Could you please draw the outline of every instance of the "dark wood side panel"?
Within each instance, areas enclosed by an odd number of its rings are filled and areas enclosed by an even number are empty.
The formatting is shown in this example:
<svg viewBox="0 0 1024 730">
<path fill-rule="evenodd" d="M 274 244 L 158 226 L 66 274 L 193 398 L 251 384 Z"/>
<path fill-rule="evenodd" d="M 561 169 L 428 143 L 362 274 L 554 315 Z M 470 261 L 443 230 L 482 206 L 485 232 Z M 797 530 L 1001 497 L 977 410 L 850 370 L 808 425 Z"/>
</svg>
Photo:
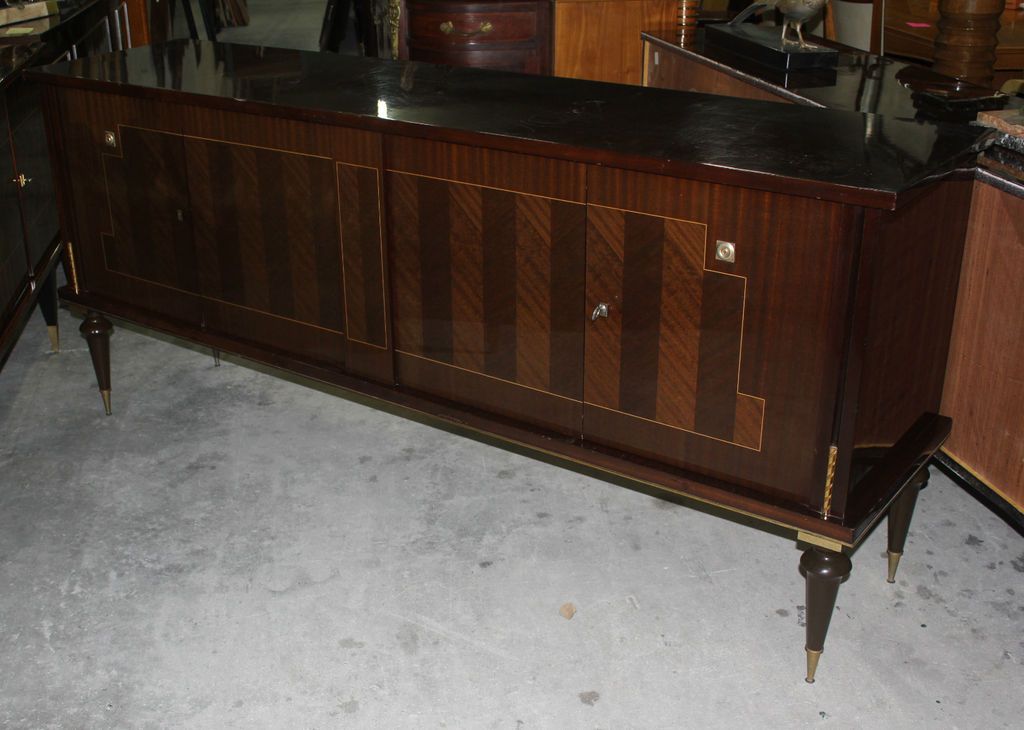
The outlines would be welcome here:
<svg viewBox="0 0 1024 730">
<path fill-rule="evenodd" d="M 851 482 L 861 479 L 924 413 L 939 412 L 973 182 L 969 180 L 954 180 L 930 186 L 905 207 L 889 214 L 867 213 L 860 270 L 856 285 L 855 338 L 849 361 L 849 377 L 844 400 L 843 429 L 840 436 L 840 458 L 833 512 L 842 516 Z M 861 494 L 859 502 L 872 501 Z"/>
<path fill-rule="evenodd" d="M 58 91 L 58 112 L 64 140 L 66 188 L 62 197 L 74 235 L 70 242 L 80 288 L 197 325 L 202 322 L 202 304 L 195 279 L 195 249 L 188 217 L 188 192 L 177 108 L 171 105 L 112 95 L 65 89 Z M 106 133 L 112 134 L 113 147 L 107 143 Z"/>
<path fill-rule="evenodd" d="M 458 400 L 570 434 L 579 434 L 582 354 L 585 205 L 529 191 L 532 186 L 545 192 L 581 193 L 582 181 L 571 177 L 584 169 L 526 157 L 450 146 L 424 145 L 425 160 L 413 155 L 413 148 L 394 143 L 395 158 L 389 158 L 388 189 L 389 218 L 392 222 L 390 249 L 394 285 L 395 331 L 399 384 Z M 443 175 L 473 179 L 473 183 L 460 182 Z M 510 180 L 516 190 L 501 186 Z"/>
<path fill-rule="evenodd" d="M 838 204 L 604 168 L 590 168 L 586 317 L 599 301 L 611 303 L 610 317 L 587 323 L 584 438 L 717 477 L 726 477 L 778 499 L 814 508 L 821 506 L 845 331 L 846 295 L 860 218 L 855 210 Z M 736 244 L 735 264 L 714 260 L 718 239 Z"/>
</svg>

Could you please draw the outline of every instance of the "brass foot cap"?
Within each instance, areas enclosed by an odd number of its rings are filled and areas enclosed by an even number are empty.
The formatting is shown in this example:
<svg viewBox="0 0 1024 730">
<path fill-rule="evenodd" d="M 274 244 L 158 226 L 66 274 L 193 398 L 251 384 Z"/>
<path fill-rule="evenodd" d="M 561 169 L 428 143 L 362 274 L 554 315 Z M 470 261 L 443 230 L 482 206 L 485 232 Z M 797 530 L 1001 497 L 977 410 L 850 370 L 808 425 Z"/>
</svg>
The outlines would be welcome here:
<svg viewBox="0 0 1024 730">
<path fill-rule="evenodd" d="M 805 681 L 810 684 L 815 683 L 815 674 L 822 651 L 817 651 L 806 649 L 807 675 Z"/>
<path fill-rule="evenodd" d="M 895 582 L 895 577 L 900 560 L 903 553 L 888 551 L 888 573 L 887 582 L 891 584 Z"/>
<path fill-rule="evenodd" d="M 60 352 L 59 337 L 59 327 L 56 325 L 48 325 L 47 328 L 52 352 Z"/>
<path fill-rule="evenodd" d="M 112 414 L 111 405 L 111 390 L 102 390 L 100 391 L 104 406 L 105 414 L 108 416 Z"/>
</svg>

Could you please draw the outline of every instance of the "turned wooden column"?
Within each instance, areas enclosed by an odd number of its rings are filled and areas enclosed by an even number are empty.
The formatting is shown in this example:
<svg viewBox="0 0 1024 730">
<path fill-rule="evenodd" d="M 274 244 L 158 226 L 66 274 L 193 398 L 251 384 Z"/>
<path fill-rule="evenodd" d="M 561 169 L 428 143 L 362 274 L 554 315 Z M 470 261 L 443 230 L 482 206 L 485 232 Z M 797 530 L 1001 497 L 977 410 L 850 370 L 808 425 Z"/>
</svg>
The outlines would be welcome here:
<svg viewBox="0 0 1024 730">
<path fill-rule="evenodd" d="M 938 7 L 940 16 L 937 24 L 938 34 L 935 41 L 934 70 L 939 73 L 988 87 L 992 86 L 994 79 L 994 66 L 996 58 L 997 35 L 1000 25 L 1000 18 L 1005 6 L 1005 0 L 939 0 Z"/>
</svg>

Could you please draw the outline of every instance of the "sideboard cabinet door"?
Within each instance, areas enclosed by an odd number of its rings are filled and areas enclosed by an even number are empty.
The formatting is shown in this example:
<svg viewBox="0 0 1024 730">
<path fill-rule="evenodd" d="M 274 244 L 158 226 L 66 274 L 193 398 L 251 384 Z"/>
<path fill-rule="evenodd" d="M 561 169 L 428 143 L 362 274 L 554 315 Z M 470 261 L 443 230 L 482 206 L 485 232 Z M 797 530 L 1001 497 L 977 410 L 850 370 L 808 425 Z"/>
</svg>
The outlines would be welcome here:
<svg viewBox="0 0 1024 730">
<path fill-rule="evenodd" d="M 51 165 L 48 152 L 46 130 L 43 115 L 41 97 L 42 89 L 40 85 L 22 81 L 11 86 L 8 96 L 8 110 L 13 144 L 19 176 L 28 258 L 33 270 L 38 270 L 46 260 L 59 229 Z"/>
<path fill-rule="evenodd" d="M 5 322 L 5 318 L 15 307 L 21 293 L 27 286 L 30 272 L 25 250 L 23 231 L 18 201 L 17 187 L 13 184 L 4 184 L 3 181 L 14 179 L 15 170 L 11 147 L 7 141 L 8 121 L 4 96 L 0 94 L 0 333 Z"/>
<path fill-rule="evenodd" d="M 386 143 L 390 266 L 393 289 L 397 381 L 402 385 L 568 434 L 579 435 L 581 419 L 585 244 L 585 166 L 504 152 L 388 136 Z"/>
<path fill-rule="evenodd" d="M 189 214 L 190 202 L 184 150 L 176 107 L 151 101 L 67 89 L 60 92 L 60 112 L 65 138 L 66 166 L 72 230 L 67 232 L 71 242 L 80 289 L 197 326 L 202 319 L 197 253 Z"/>
<path fill-rule="evenodd" d="M 346 366 L 348 350 L 342 224 L 339 202 L 342 182 L 350 179 L 335 161 L 335 136 L 344 137 L 348 131 L 327 126 L 188 106 L 182 119 L 201 290 L 205 298 L 205 325 L 208 329 L 340 369 Z M 385 350 L 379 235 L 373 239 L 377 263 L 375 291 L 379 309 L 368 333 L 365 315 L 358 318 L 361 338 Z M 376 170 L 369 169 L 371 186 L 365 208 L 378 235 Z M 352 230 L 353 249 L 357 248 L 358 230 Z M 358 194 L 359 182 L 346 182 L 346 190 L 355 185 Z"/>
<path fill-rule="evenodd" d="M 858 212 L 844 205 L 592 166 L 588 180 L 587 307 L 607 306 L 607 314 L 588 323 L 586 338 L 584 438 L 746 486 L 786 502 L 815 507 L 821 505 L 838 388 L 852 254 L 856 241 Z"/>
</svg>

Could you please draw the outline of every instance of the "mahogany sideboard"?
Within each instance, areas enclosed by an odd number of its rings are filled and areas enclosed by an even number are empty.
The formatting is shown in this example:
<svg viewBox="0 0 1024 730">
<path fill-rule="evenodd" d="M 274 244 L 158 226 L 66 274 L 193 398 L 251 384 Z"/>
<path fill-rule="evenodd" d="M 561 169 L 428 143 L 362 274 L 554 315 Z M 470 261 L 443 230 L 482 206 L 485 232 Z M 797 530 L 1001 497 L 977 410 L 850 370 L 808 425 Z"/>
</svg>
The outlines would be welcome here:
<svg viewBox="0 0 1024 730">
<path fill-rule="evenodd" d="M 63 300 L 88 312 L 83 326 L 109 413 L 111 315 L 400 405 L 468 432 L 479 432 L 623 478 L 660 496 L 688 498 L 792 530 L 806 548 L 799 565 L 807 584 L 807 680 L 813 681 L 839 585 L 852 570 L 849 554 L 879 519 L 889 514 L 890 581 L 895 572 L 927 461 L 950 431 L 950 420 L 938 415 L 972 177 L 962 175 L 980 130 L 614 84 L 205 42 L 176 42 L 57 65 L 31 74 L 43 84 L 62 220 L 72 275 Z"/>
</svg>

